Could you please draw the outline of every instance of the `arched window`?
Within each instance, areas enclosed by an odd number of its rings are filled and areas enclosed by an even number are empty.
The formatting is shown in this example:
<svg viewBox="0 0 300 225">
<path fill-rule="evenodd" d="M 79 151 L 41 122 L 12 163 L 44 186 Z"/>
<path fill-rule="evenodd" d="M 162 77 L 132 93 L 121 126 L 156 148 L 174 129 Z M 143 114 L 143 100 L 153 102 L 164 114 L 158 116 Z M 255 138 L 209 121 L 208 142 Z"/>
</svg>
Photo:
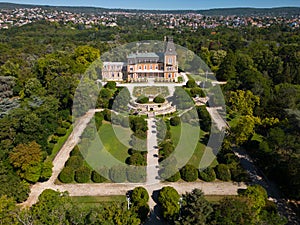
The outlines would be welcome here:
<svg viewBox="0 0 300 225">
<path fill-rule="evenodd" d="M 174 63 L 173 62 L 172 58 L 168 58 L 168 63 L 170 64 Z"/>
</svg>

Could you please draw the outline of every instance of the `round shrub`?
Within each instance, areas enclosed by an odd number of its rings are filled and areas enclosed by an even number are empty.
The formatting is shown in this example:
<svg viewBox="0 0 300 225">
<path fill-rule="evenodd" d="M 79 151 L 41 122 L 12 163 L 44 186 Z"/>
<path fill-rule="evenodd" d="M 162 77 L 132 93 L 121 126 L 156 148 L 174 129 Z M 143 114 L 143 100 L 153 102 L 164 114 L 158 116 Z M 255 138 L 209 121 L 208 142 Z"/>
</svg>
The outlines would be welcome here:
<svg viewBox="0 0 300 225">
<path fill-rule="evenodd" d="M 231 180 L 231 176 L 230 171 L 227 165 L 223 164 L 220 164 L 215 167 L 216 177 L 221 180 L 224 181 L 229 181 Z"/>
<path fill-rule="evenodd" d="M 116 82 L 114 81 L 108 81 L 106 85 L 105 84 L 105 88 L 110 89 L 115 89 L 116 87 Z"/>
<path fill-rule="evenodd" d="M 147 191 L 144 187 L 137 187 L 135 188 L 134 188 L 131 194 L 131 200 L 133 204 L 137 205 L 142 203 L 147 204 L 147 203 L 149 200 L 149 195 Z"/>
<path fill-rule="evenodd" d="M 176 116 L 174 118 L 173 116 L 170 120 L 170 125 L 175 126 L 181 125 L 180 124 L 181 120 L 180 117 Z"/>
<path fill-rule="evenodd" d="M 156 96 L 153 100 L 154 103 L 164 103 L 165 102 L 165 98 L 161 96 Z"/>
<path fill-rule="evenodd" d="M 79 168 L 75 171 L 75 181 L 79 183 L 86 183 L 90 181 L 91 174 L 91 170 L 87 167 L 85 166 L 83 166 Z"/>
<path fill-rule="evenodd" d="M 196 88 L 197 86 L 197 85 L 194 79 L 189 79 L 186 85 L 187 88 Z"/>
<path fill-rule="evenodd" d="M 76 169 L 82 166 L 83 162 L 83 161 L 82 157 L 78 156 L 71 156 L 66 163 L 66 167 L 70 167 L 74 169 Z"/>
<path fill-rule="evenodd" d="M 196 97 L 197 96 L 201 97 L 205 97 L 205 94 L 201 88 L 197 87 L 193 88 L 190 90 L 190 92 L 192 97 Z"/>
<path fill-rule="evenodd" d="M 236 166 L 231 168 L 230 170 L 231 174 L 231 178 L 233 181 L 240 182 L 247 182 L 249 180 L 249 176 L 246 170 L 245 170 L 239 165 Z"/>
<path fill-rule="evenodd" d="M 140 153 L 142 152 L 136 152 L 134 153 L 128 158 L 127 163 L 130 165 L 140 166 L 144 166 L 146 165 L 146 161 L 145 157 Z"/>
<path fill-rule="evenodd" d="M 64 183 L 72 183 L 74 180 L 74 170 L 72 168 L 68 167 L 64 167 L 62 171 L 60 172 L 59 177 L 58 177 L 61 182 Z"/>
<path fill-rule="evenodd" d="M 149 98 L 145 96 L 143 96 L 137 99 L 137 103 L 144 104 L 149 102 Z"/>
<path fill-rule="evenodd" d="M 56 134 L 59 136 L 64 136 L 65 135 L 67 131 L 66 128 L 59 127 L 58 129 L 57 127 Z"/>
<path fill-rule="evenodd" d="M 108 180 L 103 176 L 102 177 L 102 173 L 100 174 L 94 170 L 93 169 L 91 176 L 91 180 L 95 183 L 102 183 L 106 181 Z"/>
<path fill-rule="evenodd" d="M 179 171 L 177 172 L 172 176 L 166 179 L 166 181 L 171 182 L 176 182 L 181 179 L 181 176 Z"/>
<path fill-rule="evenodd" d="M 181 178 L 180 175 L 178 168 L 175 167 L 174 164 L 169 163 L 167 164 L 160 170 L 159 169 L 159 174 L 162 179 L 170 182 L 175 182 L 179 180 Z"/>
<path fill-rule="evenodd" d="M 203 180 L 203 181 L 210 182 L 214 181 L 216 178 L 216 174 L 213 168 L 209 167 L 204 170 L 202 171 L 199 171 L 199 178 Z"/>
<path fill-rule="evenodd" d="M 136 183 L 141 183 L 146 181 L 146 169 L 143 167 L 138 167 L 130 166 L 132 167 L 128 167 L 126 171 L 127 173 L 127 178 L 129 182 Z"/>
<path fill-rule="evenodd" d="M 109 176 L 112 181 L 116 183 L 122 183 L 126 182 L 127 178 L 127 176 L 126 167 L 122 166 L 115 166 L 111 168 L 110 168 L 109 172 Z"/>
<path fill-rule="evenodd" d="M 77 144 L 70 153 L 71 158 L 73 156 L 77 156 L 82 157 L 81 151 L 80 150 L 78 146 Z"/>
<path fill-rule="evenodd" d="M 182 179 L 188 182 L 192 182 L 197 180 L 198 176 L 198 172 L 196 168 L 194 166 L 187 164 L 189 165 L 184 166 L 180 171 L 181 177 Z"/>
</svg>

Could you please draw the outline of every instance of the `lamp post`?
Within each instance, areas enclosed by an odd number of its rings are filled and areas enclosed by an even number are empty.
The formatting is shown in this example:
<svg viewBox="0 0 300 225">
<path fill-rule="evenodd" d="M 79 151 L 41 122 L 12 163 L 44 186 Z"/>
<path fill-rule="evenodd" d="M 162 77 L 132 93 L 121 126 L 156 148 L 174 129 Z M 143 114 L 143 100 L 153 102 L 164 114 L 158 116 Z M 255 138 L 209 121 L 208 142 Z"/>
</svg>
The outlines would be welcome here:
<svg viewBox="0 0 300 225">
<path fill-rule="evenodd" d="M 129 211 L 130 207 L 130 198 L 127 194 L 126 198 L 127 200 L 127 208 Z"/>
</svg>

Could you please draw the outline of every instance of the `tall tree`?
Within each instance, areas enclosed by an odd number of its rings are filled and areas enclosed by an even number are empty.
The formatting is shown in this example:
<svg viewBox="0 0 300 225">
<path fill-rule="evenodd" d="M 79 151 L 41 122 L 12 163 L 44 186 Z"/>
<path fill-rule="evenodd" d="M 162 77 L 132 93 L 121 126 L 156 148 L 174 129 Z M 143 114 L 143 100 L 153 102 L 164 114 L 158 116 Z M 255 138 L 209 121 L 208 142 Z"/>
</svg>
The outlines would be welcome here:
<svg viewBox="0 0 300 225">
<path fill-rule="evenodd" d="M 27 144 L 20 144 L 14 148 L 12 152 L 9 155 L 9 159 L 12 165 L 17 169 L 20 176 L 31 182 L 37 182 L 40 176 L 41 172 L 42 153 L 41 150 L 40 145 L 39 145 L 34 141 Z"/>
<path fill-rule="evenodd" d="M 182 197 L 180 216 L 179 221 L 176 221 L 175 224 L 190 225 L 190 224 L 197 225 L 205 225 L 208 223 L 208 219 L 211 214 L 213 211 L 213 209 L 209 202 L 204 198 L 204 196 L 203 192 L 199 189 L 194 189 L 192 192 L 184 194 Z"/>
</svg>

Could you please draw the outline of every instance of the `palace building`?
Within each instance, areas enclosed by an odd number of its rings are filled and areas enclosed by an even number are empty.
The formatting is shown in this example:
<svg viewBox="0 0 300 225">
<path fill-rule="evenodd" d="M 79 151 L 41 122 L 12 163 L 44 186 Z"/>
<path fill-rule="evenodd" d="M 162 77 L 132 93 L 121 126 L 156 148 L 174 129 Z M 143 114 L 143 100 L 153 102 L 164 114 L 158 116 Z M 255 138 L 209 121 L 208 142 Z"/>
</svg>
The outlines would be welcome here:
<svg viewBox="0 0 300 225">
<path fill-rule="evenodd" d="M 153 52 L 132 53 L 127 56 L 127 62 L 104 62 L 102 70 L 102 79 L 108 81 L 112 80 L 113 81 L 143 81 L 149 78 L 153 78 L 159 81 L 177 81 L 178 73 L 178 66 L 177 55 L 175 45 L 172 37 L 168 37 L 165 41 L 165 48 L 164 52 L 155 53 Z"/>
</svg>

